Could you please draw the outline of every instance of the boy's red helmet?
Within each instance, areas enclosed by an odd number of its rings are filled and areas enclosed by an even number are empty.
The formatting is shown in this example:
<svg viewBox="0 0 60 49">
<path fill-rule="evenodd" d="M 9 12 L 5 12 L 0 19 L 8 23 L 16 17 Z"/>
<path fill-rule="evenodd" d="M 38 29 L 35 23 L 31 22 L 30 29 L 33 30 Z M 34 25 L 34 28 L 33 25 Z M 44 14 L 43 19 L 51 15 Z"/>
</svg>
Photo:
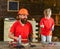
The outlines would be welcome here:
<svg viewBox="0 0 60 49">
<path fill-rule="evenodd" d="M 24 8 L 20 9 L 18 12 L 18 16 L 20 14 L 29 15 L 28 10 Z"/>
</svg>

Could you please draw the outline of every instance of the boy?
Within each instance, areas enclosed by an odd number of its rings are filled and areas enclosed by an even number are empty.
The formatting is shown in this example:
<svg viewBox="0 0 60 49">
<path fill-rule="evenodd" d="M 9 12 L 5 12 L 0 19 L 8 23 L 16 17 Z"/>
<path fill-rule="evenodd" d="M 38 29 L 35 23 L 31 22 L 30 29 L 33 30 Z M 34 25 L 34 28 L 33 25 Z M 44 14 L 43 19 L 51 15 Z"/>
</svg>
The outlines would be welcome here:
<svg viewBox="0 0 60 49">
<path fill-rule="evenodd" d="M 41 20 L 39 24 L 40 26 L 40 30 L 41 38 L 41 42 L 44 43 L 46 42 L 51 43 L 52 39 L 52 32 L 54 29 L 54 21 L 52 17 L 51 16 L 52 12 L 50 8 L 46 9 L 44 11 L 44 16 Z"/>
</svg>

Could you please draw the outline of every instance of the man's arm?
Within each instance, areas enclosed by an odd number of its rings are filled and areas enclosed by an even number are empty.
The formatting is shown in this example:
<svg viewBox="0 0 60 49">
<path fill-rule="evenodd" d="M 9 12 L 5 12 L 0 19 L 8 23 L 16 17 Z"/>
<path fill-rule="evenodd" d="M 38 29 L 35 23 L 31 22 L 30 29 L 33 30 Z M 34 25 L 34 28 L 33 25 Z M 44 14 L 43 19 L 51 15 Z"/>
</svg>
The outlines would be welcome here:
<svg viewBox="0 0 60 49">
<path fill-rule="evenodd" d="M 8 35 L 9 38 L 13 39 L 18 40 L 18 37 L 15 37 L 13 33 L 10 32 Z"/>
</svg>

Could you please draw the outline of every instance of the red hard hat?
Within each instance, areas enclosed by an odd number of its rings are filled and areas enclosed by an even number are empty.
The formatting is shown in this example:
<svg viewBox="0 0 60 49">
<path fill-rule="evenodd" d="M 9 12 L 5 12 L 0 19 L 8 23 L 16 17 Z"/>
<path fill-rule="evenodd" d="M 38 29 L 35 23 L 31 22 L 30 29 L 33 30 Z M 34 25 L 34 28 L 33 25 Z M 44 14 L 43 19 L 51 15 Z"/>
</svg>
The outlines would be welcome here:
<svg viewBox="0 0 60 49">
<path fill-rule="evenodd" d="M 22 8 L 18 11 L 18 15 L 19 14 L 29 15 L 28 10 L 24 8 Z"/>
</svg>

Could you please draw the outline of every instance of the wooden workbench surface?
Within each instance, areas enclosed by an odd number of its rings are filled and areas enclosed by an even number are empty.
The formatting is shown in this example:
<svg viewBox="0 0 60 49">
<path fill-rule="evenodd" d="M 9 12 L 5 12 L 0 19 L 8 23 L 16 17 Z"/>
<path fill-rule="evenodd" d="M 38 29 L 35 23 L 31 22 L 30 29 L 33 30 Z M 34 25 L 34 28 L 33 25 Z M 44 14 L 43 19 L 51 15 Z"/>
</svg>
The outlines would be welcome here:
<svg viewBox="0 0 60 49">
<path fill-rule="evenodd" d="M 49 45 L 45 44 L 47 45 L 44 45 L 40 43 L 32 43 L 32 45 L 36 45 L 36 47 L 25 46 L 25 48 L 19 48 L 22 49 L 60 49 L 60 42 L 56 42 L 56 45 L 53 46 Z M 18 48 L 9 47 L 9 46 L 8 42 L 0 42 L 0 49 L 16 49 Z"/>
</svg>

